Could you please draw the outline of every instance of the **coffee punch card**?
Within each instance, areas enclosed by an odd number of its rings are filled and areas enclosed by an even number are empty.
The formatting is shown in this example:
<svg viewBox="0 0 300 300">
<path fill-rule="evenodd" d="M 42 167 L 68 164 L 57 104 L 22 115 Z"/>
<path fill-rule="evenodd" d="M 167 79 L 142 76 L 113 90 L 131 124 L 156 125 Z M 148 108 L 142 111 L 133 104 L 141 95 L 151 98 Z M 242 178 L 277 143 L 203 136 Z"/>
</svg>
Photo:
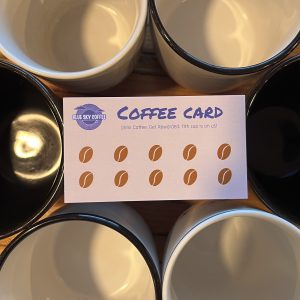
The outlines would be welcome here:
<svg viewBox="0 0 300 300">
<path fill-rule="evenodd" d="M 125 201 L 219 199 L 244 199 L 248 198 L 247 183 L 245 105 L 245 96 L 192 96 L 170 97 L 130 97 L 98 98 L 64 98 L 64 107 L 65 203 Z"/>
</svg>

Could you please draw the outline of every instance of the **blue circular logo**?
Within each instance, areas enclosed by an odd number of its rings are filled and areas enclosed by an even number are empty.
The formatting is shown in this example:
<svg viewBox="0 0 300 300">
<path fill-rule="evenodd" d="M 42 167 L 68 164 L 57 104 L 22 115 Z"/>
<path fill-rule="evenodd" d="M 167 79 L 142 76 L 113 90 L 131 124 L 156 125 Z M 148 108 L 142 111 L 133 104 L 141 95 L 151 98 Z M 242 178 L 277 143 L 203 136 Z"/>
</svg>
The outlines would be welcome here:
<svg viewBox="0 0 300 300">
<path fill-rule="evenodd" d="M 106 119 L 106 116 L 103 110 L 97 107 L 96 105 L 92 104 L 85 104 L 87 105 L 80 106 L 76 108 L 77 112 L 73 116 L 73 120 L 77 120 L 76 121 L 81 128 L 87 130 L 93 130 L 97 128 L 101 125 L 102 121 Z"/>
</svg>

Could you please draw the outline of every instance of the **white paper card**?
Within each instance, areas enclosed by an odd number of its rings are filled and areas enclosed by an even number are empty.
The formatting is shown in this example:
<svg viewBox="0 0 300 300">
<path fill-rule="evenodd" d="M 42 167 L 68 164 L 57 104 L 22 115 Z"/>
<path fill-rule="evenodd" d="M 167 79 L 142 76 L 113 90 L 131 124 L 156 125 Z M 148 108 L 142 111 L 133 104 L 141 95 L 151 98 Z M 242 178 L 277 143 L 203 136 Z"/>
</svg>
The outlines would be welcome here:
<svg viewBox="0 0 300 300">
<path fill-rule="evenodd" d="M 205 199 L 247 199 L 246 131 L 245 126 L 245 96 L 182 96 L 177 97 L 71 98 L 64 98 L 64 126 L 65 202 L 91 202 Z"/>
</svg>

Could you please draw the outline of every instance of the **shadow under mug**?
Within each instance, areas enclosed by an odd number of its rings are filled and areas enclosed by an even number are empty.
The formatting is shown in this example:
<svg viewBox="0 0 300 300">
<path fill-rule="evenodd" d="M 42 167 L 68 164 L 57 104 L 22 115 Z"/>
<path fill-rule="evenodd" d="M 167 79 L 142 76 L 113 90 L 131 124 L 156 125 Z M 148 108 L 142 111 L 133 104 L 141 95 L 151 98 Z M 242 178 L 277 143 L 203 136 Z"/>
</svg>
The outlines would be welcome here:
<svg viewBox="0 0 300 300">
<path fill-rule="evenodd" d="M 251 208 L 239 207 L 220 200 L 209 204 L 193 206 L 180 217 L 171 232 L 164 258 L 162 300 L 242 300 L 298 300 L 300 296 L 300 285 L 299 281 L 300 271 L 300 230 L 283 219 L 263 211 Z"/>
<path fill-rule="evenodd" d="M 171 77 L 179 84 L 185 87 L 207 93 L 215 93 L 233 89 L 252 77 L 257 77 L 262 71 L 283 58 L 296 46 L 300 38 L 300 2 L 296 0 L 263 0 L 244 0 L 238 1 L 234 0 L 222 1 L 200 0 L 150 0 L 151 13 L 154 36 L 157 46 L 157 51 L 163 65 Z"/>
<path fill-rule="evenodd" d="M 118 84 L 132 71 L 143 41 L 147 12 L 147 0 L 59 0 L 43 1 L 21 0 L 12 1 L 0 0 L 0 49 L 7 58 L 29 71 L 44 78 L 78 92 L 93 92 L 103 90 Z"/>
<path fill-rule="evenodd" d="M 254 190 L 262 201 L 272 210 L 276 213 L 294 222 L 300 224 L 300 192 L 299 188 L 300 178 L 300 103 L 299 101 L 300 55 L 283 62 L 267 74 L 249 98 L 249 102 L 247 116 L 247 149 L 249 178 Z"/>
<path fill-rule="evenodd" d="M 0 98 L 1 102 L 0 117 L 0 188 L 1 192 L 0 211 L 0 239 L 20 231 L 35 221 L 50 207 L 60 194 L 63 180 L 62 137 L 63 133 L 62 112 L 61 102 L 42 83 L 29 73 L 10 63 L 0 60 Z"/>
<path fill-rule="evenodd" d="M 67 300 L 81 299 L 98 300 L 132 300 L 150 300 L 161 299 L 161 293 L 158 261 L 155 248 L 150 231 L 140 216 L 132 209 L 124 204 L 116 203 L 82 204 L 67 205 L 52 216 L 38 223 L 17 237 L 5 250 L 0 260 L 0 298 L 7 300 L 21 300 L 44 299 Z"/>
</svg>

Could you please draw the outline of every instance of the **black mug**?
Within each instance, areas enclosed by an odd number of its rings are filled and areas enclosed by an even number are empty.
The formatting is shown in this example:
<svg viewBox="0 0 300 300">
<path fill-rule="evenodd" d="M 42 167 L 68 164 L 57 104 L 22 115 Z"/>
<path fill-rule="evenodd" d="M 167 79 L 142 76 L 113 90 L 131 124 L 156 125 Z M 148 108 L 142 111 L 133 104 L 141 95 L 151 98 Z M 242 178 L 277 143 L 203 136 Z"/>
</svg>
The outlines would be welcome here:
<svg viewBox="0 0 300 300">
<path fill-rule="evenodd" d="M 254 190 L 262 201 L 272 210 L 276 213 L 296 223 L 300 222 L 300 120 L 300 56 L 295 56 L 277 66 L 276 68 L 269 72 L 249 99 L 249 103 L 247 115 L 247 137 L 249 177 Z"/>
<path fill-rule="evenodd" d="M 27 227 L 40 217 L 53 203 L 60 194 L 63 180 L 63 160 L 62 141 L 63 129 L 61 101 L 55 97 L 47 87 L 31 74 L 16 66 L 4 60 L 0 60 L 0 98 L 1 102 L 0 119 L 0 188 L 1 192 L 0 201 L 0 239 L 13 234 Z"/>
</svg>

